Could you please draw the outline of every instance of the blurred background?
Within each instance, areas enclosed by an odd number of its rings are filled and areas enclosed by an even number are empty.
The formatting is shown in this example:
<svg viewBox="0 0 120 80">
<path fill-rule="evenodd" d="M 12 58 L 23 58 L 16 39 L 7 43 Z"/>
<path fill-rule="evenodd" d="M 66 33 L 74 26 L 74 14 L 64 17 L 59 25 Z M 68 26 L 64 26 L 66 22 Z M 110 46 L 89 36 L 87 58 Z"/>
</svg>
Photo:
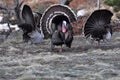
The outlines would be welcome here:
<svg viewBox="0 0 120 80">
<path fill-rule="evenodd" d="M 78 21 L 77 25 L 72 24 L 74 25 L 73 28 L 74 26 L 73 30 L 74 28 L 74 34 L 78 34 L 81 33 L 81 30 L 86 20 L 93 11 L 99 9 L 107 9 L 113 12 L 114 14 L 113 18 L 112 19 L 113 22 L 115 23 L 119 23 L 120 13 L 120 6 L 119 8 L 120 4 L 120 1 L 118 0 L 16 0 L 18 1 L 20 2 L 18 3 L 23 2 L 22 6 L 20 7 L 22 10 L 23 5 L 26 4 L 27 4 L 32 8 L 33 12 L 38 12 L 43 13 L 50 5 L 55 4 L 64 4 L 65 1 L 71 2 L 67 5 L 70 6 L 77 16 L 78 17 Z M 12 24 L 15 24 L 16 22 L 16 18 L 14 9 L 15 5 L 15 0 L 0 0 L 0 16 L 2 16 L 3 18 L 0 17 L 0 22 L 2 21 L 3 23 L 7 21 L 9 18 L 9 22 Z M 7 16 L 6 11 L 6 9 L 1 9 L 4 7 L 8 7 L 9 9 L 10 18 L 6 17 Z"/>
</svg>

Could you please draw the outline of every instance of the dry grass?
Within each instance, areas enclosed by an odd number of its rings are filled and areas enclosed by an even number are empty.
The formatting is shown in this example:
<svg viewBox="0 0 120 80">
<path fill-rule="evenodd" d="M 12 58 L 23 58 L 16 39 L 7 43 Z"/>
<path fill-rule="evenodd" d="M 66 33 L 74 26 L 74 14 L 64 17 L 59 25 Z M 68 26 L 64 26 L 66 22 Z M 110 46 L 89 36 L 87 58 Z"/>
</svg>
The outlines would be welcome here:
<svg viewBox="0 0 120 80">
<path fill-rule="evenodd" d="M 18 31 L 16 34 L 16 35 L 11 34 L 9 38 L 0 44 L 0 80 L 119 80 L 120 78 L 120 44 L 119 35 L 120 33 L 114 33 L 111 41 L 109 43 L 111 44 L 105 45 L 103 42 L 100 47 L 98 47 L 94 44 L 95 45 L 92 45 L 81 36 L 75 36 L 74 39 L 71 50 L 69 49 L 64 46 L 64 52 L 60 53 L 61 52 L 50 52 L 50 41 L 49 39 L 44 41 L 40 44 L 32 44 L 22 43 L 21 35 Z"/>
</svg>

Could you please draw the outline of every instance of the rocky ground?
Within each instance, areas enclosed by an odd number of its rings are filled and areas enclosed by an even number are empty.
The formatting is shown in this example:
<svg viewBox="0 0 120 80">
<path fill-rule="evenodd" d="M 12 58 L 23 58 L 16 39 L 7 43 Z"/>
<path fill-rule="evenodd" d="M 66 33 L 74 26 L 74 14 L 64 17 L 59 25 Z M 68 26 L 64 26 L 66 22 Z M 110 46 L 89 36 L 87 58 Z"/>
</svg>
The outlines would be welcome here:
<svg viewBox="0 0 120 80">
<path fill-rule="evenodd" d="M 100 47 L 96 46 L 96 44 L 90 44 L 84 37 L 80 36 L 75 36 L 74 39 L 71 50 L 69 49 L 64 46 L 64 50 L 62 53 L 58 52 L 50 52 L 50 40 L 44 40 L 42 43 L 38 44 L 31 44 L 23 43 L 21 38 L 21 34 L 18 32 L 14 33 L 12 33 L 7 39 L 3 41 L 1 38 L 0 43 L 0 80 L 120 80 L 120 33 L 114 33 L 112 38 L 108 45 L 107 43 L 106 46 L 103 42 Z M 58 48 L 60 47 L 55 47 Z"/>
</svg>

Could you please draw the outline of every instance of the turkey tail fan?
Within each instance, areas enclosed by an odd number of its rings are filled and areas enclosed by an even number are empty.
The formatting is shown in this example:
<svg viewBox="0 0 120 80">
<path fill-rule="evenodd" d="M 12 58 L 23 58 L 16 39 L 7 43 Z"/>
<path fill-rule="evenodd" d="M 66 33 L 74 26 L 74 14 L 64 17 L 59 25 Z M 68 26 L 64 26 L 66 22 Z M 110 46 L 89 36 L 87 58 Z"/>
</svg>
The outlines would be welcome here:
<svg viewBox="0 0 120 80">
<path fill-rule="evenodd" d="M 113 15 L 114 14 L 110 11 L 105 9 L 99 9 L 101 10 L 97 10 L 93 12 L 87 20 L 84 26 L 84 33 L 86 38 L 90 37 L 90 36 L 94 37 L 97 36 L 101 37 L 99 36 L 106 34 L 106 28 L 109 28 L 111 33 L 112 33 L 112 31 L 110 27 L 111 27 L 110 24 L 111 18 Z"/>
<path fill-rule="evenodd" d="M 35 25 L 36 27 L 34 17 L 31 9 L 28 5 L 24 5 L 23 8 L 22 13 L 22 17 L 26 24 L 30 24 L 31 25 L 33 30 L 35 30 Z"/>
<path fill-rule="evenodd" d="M 50 31 L 52 31 L 51 28 L 52 30 L 51 25 L 55 24 L 53 25 L 55 25 L 60 23 L 64 20 L 68 22 L 69 23 L 77 20 L 77 18 L 75 14 L 70 7 L 69 7 L 65 5 L 59 4 L 55 4 L 47 8 L 45 12 L 43 14 L 40 21 L 40 25 L 42 29 L 45 36 L 45 38 L 51 37 L 50 36 L 52 32 Z"/>
</svg>

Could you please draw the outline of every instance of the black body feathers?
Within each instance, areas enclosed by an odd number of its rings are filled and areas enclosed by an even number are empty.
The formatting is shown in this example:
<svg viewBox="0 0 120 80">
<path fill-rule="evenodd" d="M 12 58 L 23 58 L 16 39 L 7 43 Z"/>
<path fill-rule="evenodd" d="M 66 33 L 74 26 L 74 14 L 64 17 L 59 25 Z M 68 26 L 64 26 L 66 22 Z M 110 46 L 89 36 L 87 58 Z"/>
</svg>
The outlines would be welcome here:
<svg viewBox="0 0 120 80">
<path fill-rule="evenodd" d="M 62 25 L 57 25 L 56 27 L 58 28 L 56 30 L 52 30 L 54 31 L 51 38 L 51 45 L 52 45 L 56 46 L 54 45 L 58 46 L 62 46 L 64 43 L 67 47 L 71 48 L 71 45 L 73 40 L 73 36 L 72 25 L 71 27 L 70 23 L 68 23 L 66 29 L 67 29 L 66 33 L 63 33 L 61 27 L 62 29 Z M 54 48 L 52 47 L 51 47 L 52 49 Z"/>
</svg>

